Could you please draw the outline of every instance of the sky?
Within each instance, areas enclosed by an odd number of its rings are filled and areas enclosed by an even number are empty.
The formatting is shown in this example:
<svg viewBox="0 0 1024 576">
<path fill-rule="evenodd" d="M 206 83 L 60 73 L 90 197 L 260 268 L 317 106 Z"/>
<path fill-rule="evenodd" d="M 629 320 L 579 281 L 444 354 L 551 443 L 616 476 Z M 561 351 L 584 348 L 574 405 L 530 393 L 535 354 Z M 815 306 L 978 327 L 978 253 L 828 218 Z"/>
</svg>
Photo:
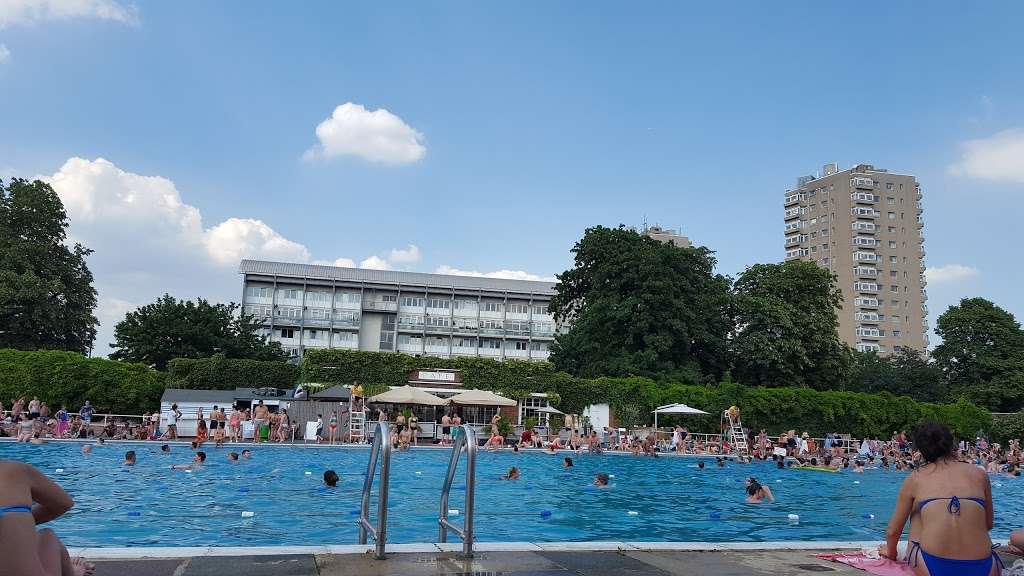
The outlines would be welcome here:
<svg viewBox="0 0 1024 576">
<path fill-rule="evenodd" d="M 1024 40 L 1024 2 L 895 2 L 823 3 L 565 2 L 340 2 L 57 0 L 0 0 L 0 177 L 45 178 L 62 197 L 71 220 L 70 237 L 96 250 L 89 260 L 99 295 L 97 354 L 106 354 L 116 321 L 165 292 L 181 298 L 239 301 L 242 291 L 237 261 L 244 257 L 393 269 L 548 279 L 572 265 L 571 248 L 588 226 L 660 224 L 716 251 L 720 272 L 734 277 L 751 264 L 783 260 L 783 193 L 830 161 L 846 168 L 862 162 L 917 176 L 924 192 L 930 320 L 963 297 L 983 296 L 1024 318 L 1020 220 L 1024 213 Z"/>
</svg>

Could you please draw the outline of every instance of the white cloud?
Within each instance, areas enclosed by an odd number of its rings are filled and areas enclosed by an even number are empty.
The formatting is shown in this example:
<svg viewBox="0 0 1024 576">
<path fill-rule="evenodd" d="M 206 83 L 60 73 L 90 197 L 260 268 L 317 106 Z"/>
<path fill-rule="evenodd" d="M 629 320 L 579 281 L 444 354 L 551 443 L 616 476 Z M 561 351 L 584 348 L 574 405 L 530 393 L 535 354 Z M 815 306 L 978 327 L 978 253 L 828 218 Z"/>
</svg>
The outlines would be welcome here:
<svg viewBox="0 0 1024 576">
<path fill-rule="evenodd" d="M 948 265 L 926 268 L 925 275 L 929 284 L 948 284 L 960 282 L 980 275 L 978 269 L 958 264 L 948 264 Z"/>
<path fill-rule="evenodd" d="M 443 274 L 465 276 L 494 278 L 553 282 L 557 279 L 553 277 L 545 277 L 535 274 L 523 271 L 503 269 L 491 272 L 485 272 L 461 270 L 447 265 L 441 265 L 434 272 L 438 274 Z"/>
<path fill-rule="evenodd" d="M 962 158 L 950 168 L 952 174 L 988 180 L 1024 183 L 1024 128 L 1014 128 L 997 133 L 987 138 L 971 140 L 962 143 Z"/>
<path fill-rule="evenodd" d="M 113 327 L 128 310 L 152 301 L 166 291 L 179 298 L 203 297 L 215 301 L 238 301 L 240 297 L 239 277 L 236 272 L 240 258 L 252 258 L 356 267 L 353 259 L 313 260 L 307 246 L 285 237 L 260 219 L 232 217 L 209 227 L 205 226 L 199 209 L 184 202 L 174 182 L 161 176 L 144 176 L 124 170 L 104 158 L 91 159 L 69 158 L 52 176 L 36 176 L 51 184 L 62 200 L 70 220 L 69 240 L 81 242 L 96 252 L 87 259 L 99 294 L 98 318 L 102 320 L 94 351 L 101 355 L 109 352 L 107 346 L 113 339 Z M 374 255 L 359 263 L 362 268 L 390 269 L 389 261 Z M 391 255 L 403 258 L 419 257 L 419 248 L 412 245 L 403 250 L 392 250 Z"/>
<path fill-rule="evenodd" d="M 100 298 L 97 304 L 96 315 L 100 323 L 101 328 L 107 328 L 112 332 L 115 325 L 122 320 L 129 311 L 134 310 L 140 306 L 118 298 Z M 106 341 L 102 343 L 105 345 Z"/>
<path fill-rule="evenodd" d="M 371 111 L 358 104 L 348 102 L 336 107 L 331 117 L 320 123 L 315 130 L 319 143 L 308 150 L 303 156 L 308 160 L 341 156 L 357 156 L 369 161 L 390 164 L 405 164 L 417 162 L 425 156 L 427 150 L 423 143 L 423 135 L 412 128 L 400 118 L 383 108 Z"/>
<path fill-rule="evenodd" d="M 237 264 L 242 258 L 252 254 L 258 254 L 263 258 L 293 262 L 305 262 L 310 260 L 310 254 L 307 248 L 303 245 L 283 237 L 260 220 L 250 219 L 231 218 L 205 232 L 204 242 L 207 252 L 215 261 L 227 265 Z"/>
<path fill-rule="evenodd" d="M 390 253 L 390 261 L 401 263 L 411 263 L 418 262 L 421 258 L 420 250 L 417 245 L 409 244 L 406 249 L 393 249 Z"/>
<path fill-rule="evenodd" d="M 333 261 L 323 260 L 314 260 L 311 264 L 330 266 L 344 267 L 353 268 L 357 268 L 355 261 L 349 258 L 340 257 Z"/>
<path fill-rule="evenodd" d="M 4 44 L 0 44 L 0 64 L 4 63 L 10 59 L 10 52 L 8 48 Z"/>
<path fill-rule="evenodd" d="M 385 270 L 389 270 L 391 267 L 388 261 L 377 256 L 373 255 L 361 261 L 359 267 L 364 269 Z"/>
<path fill-rule="evenodd" d="M 0 28 L 12 25 L 26 25 L 48 20 L 80 18 L 86 18 L 115 21 L 131 25 L 137 22 L 134 9 L 114 0 L 1 0 L 0 5 Z"/>
</svg>

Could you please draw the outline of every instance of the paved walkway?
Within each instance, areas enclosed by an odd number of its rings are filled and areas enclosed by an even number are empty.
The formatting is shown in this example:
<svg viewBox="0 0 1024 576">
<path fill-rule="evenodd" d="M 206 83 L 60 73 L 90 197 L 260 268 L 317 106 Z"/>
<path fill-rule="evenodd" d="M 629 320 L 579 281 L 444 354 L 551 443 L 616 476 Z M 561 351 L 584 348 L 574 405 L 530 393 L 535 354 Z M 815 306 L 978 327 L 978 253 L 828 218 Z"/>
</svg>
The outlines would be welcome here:
<svg viewBox="0 0 1024 576">
<path fill-rule="evenodd" d="M 734 576 L 801 575 L 819 572 L 838 575 L 867 574 L 842 565 L 812 558 L 814 551 L 743 551 L 711 552 L 639 551 L 608 551 L 479 552 L 472 560 L 465 560 L 452 553 L 393 553 L 381 562 L 366 554 L 195 557 L 186 559 L 99 561 L 96 576 L 223 576 L 237 574 L 248 576 L 692 576 L 711 575 Z M 1009 567 L 1014 558 L 1003 556 Z"/>
</svg>

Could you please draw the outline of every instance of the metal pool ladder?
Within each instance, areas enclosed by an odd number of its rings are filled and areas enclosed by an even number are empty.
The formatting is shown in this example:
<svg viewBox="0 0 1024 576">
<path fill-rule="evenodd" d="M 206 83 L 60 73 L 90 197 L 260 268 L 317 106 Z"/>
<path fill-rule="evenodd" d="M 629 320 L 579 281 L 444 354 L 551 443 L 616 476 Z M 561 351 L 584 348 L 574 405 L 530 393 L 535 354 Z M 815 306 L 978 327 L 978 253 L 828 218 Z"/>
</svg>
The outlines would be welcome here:
<svg viewBox="0 0 1024 576">
<path fill-rule="evenodd" d="M 366 544 L 368 533 L 375 541 L 375 558 L 381 560 L 385 558 L 388 498 L 391 452 L 390 431 L 387 422 L 379 422 L 373 440 L 362 493 L 360 515 L 357 523 L 359 527 L 359 544 Z M 377 465 L 380 457 L 380 482 L 376 525 L 372 524 L 369 517 L 370 496 Z"/>
<path fill-rule="evenodd" d="M 458 428 L 461 432 L 455 440 L 452 450 L 451 456 L 440 499 L 439 522 L 439 543 L 446 543 L 449 529 L 463 540 L 463 556 L 468 557 L 472 556 L 474 536 L 473 527 L 475 484 L 475 470 L 477 446 L 476 432 L 471 425 L 465 424 Z M 452 523 L 448 518 L 449 508 L 449 495 L 454 479 L 460 456 L 464 449 L 467 456 L 465 488 L 466 492 L 463 514 L 463 524 L 461 528 Z"/>
</svg>

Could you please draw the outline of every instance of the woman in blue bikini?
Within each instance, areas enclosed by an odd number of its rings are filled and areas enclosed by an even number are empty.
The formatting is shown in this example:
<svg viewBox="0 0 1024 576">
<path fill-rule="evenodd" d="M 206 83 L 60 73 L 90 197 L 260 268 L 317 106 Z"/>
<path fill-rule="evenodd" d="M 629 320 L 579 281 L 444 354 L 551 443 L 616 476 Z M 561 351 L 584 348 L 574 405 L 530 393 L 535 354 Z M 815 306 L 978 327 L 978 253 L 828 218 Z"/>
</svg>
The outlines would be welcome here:
<svg viewBox="0 0 1024 576">
<path fill-rule="evenodd" d="M 886 533 L 886 543 L 880 551 L 884 557 L 897 559 L 897 546 L 907 520 L 911 519 L 910 544 L 906 560 L 919 576 L 988 576 L 1000 574 L 1001 565 L 988 534 L 993 526 L 994 514 L 989 477 L 984 471 L 970 464 L 956 461 L 956 444 L 949 428 L 930 421 L 917 427 L 913 438 L 916 448 L 926 463 L 905 479 Z"/>
<path fill-rule="evenodd" d="M 0 460 L 0 559 L 0 576 L 85 576 L 93 573 L 95 567 L 81 558 L 71 559 L 65 547 L 50 529 L 36 530 L 36 526 L 53 520 L 66 513 L 75 503 L 65 491 L 32 466 L 20 462 Z"/>
</svg>

